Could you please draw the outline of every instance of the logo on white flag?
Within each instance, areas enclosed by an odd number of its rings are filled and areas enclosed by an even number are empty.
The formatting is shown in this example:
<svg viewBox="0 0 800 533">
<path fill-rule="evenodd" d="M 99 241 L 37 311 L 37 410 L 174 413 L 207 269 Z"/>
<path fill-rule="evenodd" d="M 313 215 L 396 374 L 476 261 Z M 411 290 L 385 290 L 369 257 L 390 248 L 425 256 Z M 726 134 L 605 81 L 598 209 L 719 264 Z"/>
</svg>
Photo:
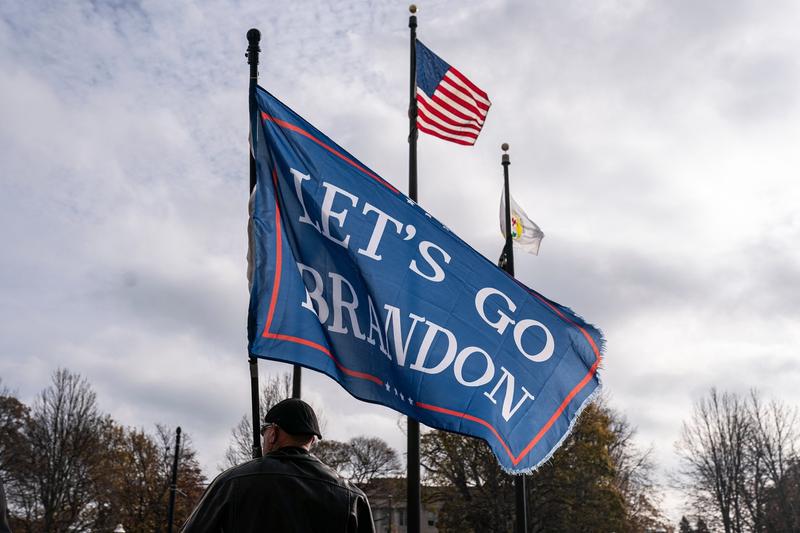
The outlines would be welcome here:
<svg viewBox="0 0 800 533">
<path fill-rule="evenodd" d="M 526 252 L 538 255 L 540 244 L 544 234 L 537 224 L 532 221 L 519 206 L 511 195 L 511 234 L 512 240 L 516 246 Z M 500 211 L 500 226 L 502 235 L 505 237 L 505 203 L 504 194 L 501 194 Z"/>
</svg>

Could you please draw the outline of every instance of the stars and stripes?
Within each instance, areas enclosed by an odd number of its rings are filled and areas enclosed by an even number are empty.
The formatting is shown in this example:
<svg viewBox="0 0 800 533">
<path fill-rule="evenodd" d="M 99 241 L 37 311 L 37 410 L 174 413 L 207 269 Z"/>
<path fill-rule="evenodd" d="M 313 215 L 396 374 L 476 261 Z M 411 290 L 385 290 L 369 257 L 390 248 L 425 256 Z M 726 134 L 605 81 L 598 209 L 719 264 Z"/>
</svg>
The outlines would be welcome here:
<svg viewBox="0 0 800 533">
<path fill-rule="evenodd" d="M 416 45 L 416 97 L 418 105 L 417 127 L 421 131 L 448 141 L 464 145 L 473 145 L 482 128 L 491 103 L 487 94 L 457 70 L 448 64 L 417 40 Z"/>
</svg>

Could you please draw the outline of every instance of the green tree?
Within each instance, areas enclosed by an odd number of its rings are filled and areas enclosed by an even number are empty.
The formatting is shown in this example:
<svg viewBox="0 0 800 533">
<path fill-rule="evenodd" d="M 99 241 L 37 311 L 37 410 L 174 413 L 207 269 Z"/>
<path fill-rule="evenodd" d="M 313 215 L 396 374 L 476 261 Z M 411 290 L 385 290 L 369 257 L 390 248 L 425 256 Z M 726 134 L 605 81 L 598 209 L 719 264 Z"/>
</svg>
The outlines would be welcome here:
<svg viewBox="0 0 800 533">
<path fill-rule="evenodd" d="M 602 402 L 590 404 L 583 412 L 570 435 L 551 459 L 527 478 L 530 531 L 588 532 L 595 531 L 643 531 L 649 528 L 663 527 L 664 522 L 657 508 L 649 455 L 638 452 L 632 442 L 633 431 L 626 421 Z M 435 430 L 423 436 L 421 443 L 422 461 L 426 471 L 426 482 L 434 487 L 432 498 L 442 503 L 438 526 L 442 531 L 508 531 L 513 527 L 514 511 L 513 477 L 502 471 L 488 446 L 481 440 Z"/>
<path fill-rule="evenodd" d="M 514 505 L 513 478 L 502 470 L 487 444 L 481 440 L 438 430 L 427 433 L 421 437 L 421 462 L 426 474 L 426 482 L 434 487 L 429 500 L 442 504 L 436 526 L 442 531 L 507 532 L 512 528 Z"/>
<path fill-rule="evenodd" d="M 530 476 L 531 482 L 530 510 L 532 531 L 586 532 L 631 531 L 632 527 L 626 517 L 626 503 L 615 478 L 617 471 L 609 450 L 615 442 L 615 435 L 612 430 L 610 417 L 606 408 L 591 403 L 583 412 L 578 422 L 564 444 L 554 455 L 552 459 Z"/>
</svg>

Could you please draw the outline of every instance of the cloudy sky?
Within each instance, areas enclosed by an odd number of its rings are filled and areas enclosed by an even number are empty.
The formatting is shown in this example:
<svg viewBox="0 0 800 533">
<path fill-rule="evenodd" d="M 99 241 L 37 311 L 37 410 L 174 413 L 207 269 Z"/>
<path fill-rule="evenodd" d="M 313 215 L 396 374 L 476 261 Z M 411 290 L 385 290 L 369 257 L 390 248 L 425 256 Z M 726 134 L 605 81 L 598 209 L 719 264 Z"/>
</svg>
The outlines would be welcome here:
<svg viewBox="0 0 800 533">
<path fill-rule="evenodd" d="M 250 408 L 246 340 L 247 65 L 245 32 L 252 26 L 262 30 L 261 84 L 403 191 L 407 189 L 408 4 L 384 1 L 69 1 L 1 2 L 0 7 L 0 378 L 29 403 L 49 381 L 50 372 L 62 365 L 89 378 L 103 409 L 129 426 L 180 425 L 191 435 L 208 475 L 217 473 L 232 425 Z M 512 193 L 546 234 L 539 257 L 516 255 L 519 279 L 603 328 L 608 342 L 602 379 L 613 404 L 638 427 L 638 445 L 653 448 L 662 476 L 676 466 L 673 445 L 694 401 L 712 386 L 738 392 L 754 386 L 793 405 L 800 403 L 800 188 L 797 170 L 800 166 L 800 5 L 790 1 L 645 0 L 420 2 L 419 39 L 487 90 L 494 105 L 476 147 L 466 148 L 423 136 L 420 142 L 420 204 L 493 261 L 501 249 L 497 215 L 502 179 L 499 145 L 510 142 Z M 368 430 L 404 452 L 405 439 L 391 410 L 357 402 L 326 378 L 305 372 L 303 395 L 325 410 L 328 437 L 343 440 Z M 287 367 L 261 362 L 262 379 Z M 667 505 L 673 515 L 680 510 L 678 497 L 668 494 Z"/>
</svg>

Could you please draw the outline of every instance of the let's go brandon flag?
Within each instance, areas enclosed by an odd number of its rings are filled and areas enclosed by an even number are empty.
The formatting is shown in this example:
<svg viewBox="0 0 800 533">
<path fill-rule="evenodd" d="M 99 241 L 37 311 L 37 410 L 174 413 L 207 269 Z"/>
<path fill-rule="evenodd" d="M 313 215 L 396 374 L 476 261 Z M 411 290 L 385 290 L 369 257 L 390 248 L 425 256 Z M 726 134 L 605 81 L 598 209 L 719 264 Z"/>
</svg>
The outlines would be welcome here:
<svg viewBox="0 0 800 533">
<path fill-rule="evenodd" d="M 420 131 L 461 145 L 474 145 L 478 135 L 482 128 L 491 104 L 486 93 L 455 68 L 451 66 L 417 40 L 415 45 L 416 61 L 416 98 L 418 106 L 417 126 Z"/>
<path fill-rule="evenodd" d="M 579 411 L 598 385 L 597 371 L 601 358 L 602 334 L 567 309 L 520 284 L 467 245 L 424 210 L 263 89 L 257 89 L 258 125 L 252 136 L 258 179 L 251 203 L 251 251 L 254 263 L 249 314 L 249 350 L 253 356 L 295 363 L 327 374 L 358 399 L 387 406 L 428 426 L 486 439 L 506 471 L 528 472 L 548 457 L 566 434 Z"/>
</svg>

